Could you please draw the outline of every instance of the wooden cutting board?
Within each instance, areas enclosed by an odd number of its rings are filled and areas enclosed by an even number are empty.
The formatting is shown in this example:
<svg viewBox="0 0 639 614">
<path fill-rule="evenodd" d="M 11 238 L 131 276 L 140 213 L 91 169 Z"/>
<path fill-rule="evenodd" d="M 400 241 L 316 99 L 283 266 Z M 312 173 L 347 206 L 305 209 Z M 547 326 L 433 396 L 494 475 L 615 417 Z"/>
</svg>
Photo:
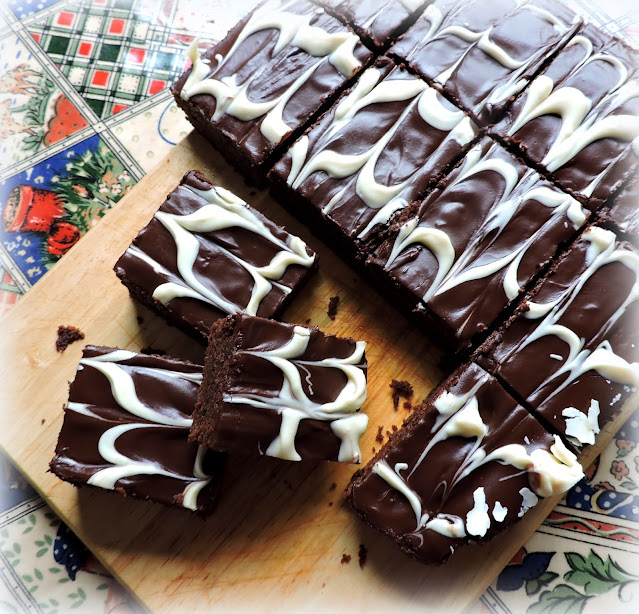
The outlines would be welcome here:
<svg viewBox="0 0 639 614">
<path fill-rule="evenodd" d="M 182 142 L 32 289 L 1 323 L 0 348 L 4 361 L 0 383 L 1 418 L 0 443 L 45 499 L 107 567 L 153 612 L 280 612 L 285 608 L 293 612 L 462 612 L 473 604 L 559 500 L 544 500 L 516 526 L 485 547 L 463 549 L 442 568 L 428 568 L 403 556 L 389 540 L 364 526 L 342 502 L 342 493 L 355 467 L 328 463 L 310 465 L 267 458 L 230 458 L 222 498 L 216 512 L 206 522 L 184 511 L 131 500 L 93 489 L 76 489 L 47 472 L 62 421 L 62 408 L 81 353 L 82 342 L 72 345 L 62 355 L 55 351 L 57 325 L 77 325 L 86 335 L 86 342 L 138 350 L 149 345 L 193 360 L 202 355 L 202 348 L 133 302 L 112 271 L 113 264 L 187 170 L 195 167 L 301 237 L 320 254 L 320 271 L 284 316 L 285 321 L 317 325 L 328 332 L 366 340 L 369 369 L 368 399 L 363 409 L 370 415 L 370 427 L 361 444 L 365 461 L 371 457 L 379 425 L 384 432 L 401 423 L 409 413 L 401 407 L 394 411 L 389 385 L 392 378 L 409 380 L 415 387 L 415 402 L 422 399 L 443 376 L 439 364 L 442 354 L 383 298 L 265 193 L 250 189 L 213 149 L 194 133 Z M 636 397 L 601 436 L 599 445 L 583 454 L 589 464 L 637 406 Z M 340 296 L 339 311 L 334 322 L 326 315 L 329 297 Z M 368 553 L 365 565 L 358 562 L 360 548 Z M 350 563 L 341 563 L 343 554 L 352 556 Z"/>
</svg>

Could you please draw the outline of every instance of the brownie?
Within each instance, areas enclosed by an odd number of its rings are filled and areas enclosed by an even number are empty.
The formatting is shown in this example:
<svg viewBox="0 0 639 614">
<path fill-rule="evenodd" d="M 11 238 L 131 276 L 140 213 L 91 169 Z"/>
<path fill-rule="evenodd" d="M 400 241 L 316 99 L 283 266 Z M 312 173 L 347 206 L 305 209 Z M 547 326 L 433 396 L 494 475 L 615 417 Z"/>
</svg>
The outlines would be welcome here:
<svg viewBox="0 0 639 614">
<path fill-rule="evenodd" d="M 360 463 L 359 439 L 366 429 L 368 417 L 359 411 L 366 397 L 366 379 L 367 367 L 364 342 L 324 334 L 316 328 L 308 328 L 245 315 L 228 316 L 212 327 L 205 361 L 203 381 L 195 413 L 191 439 L 216 450 L 265 455 L 290 460 L 336 460 Z"/>
<path fill-rule="evenodd" d="M 634 178 L 603 212 L 603 219 L 616 228 L 617 232 L 636 244 L 639 242 L 639 178 Z"/>
<path fill-rule="evenodd" d="M 192 123 L 227 159 L 238 167 L 249 181 L 262 183 L 267 170 L 278 155 L 278 149 L 283 143 L 296 137 L 351 81 L 358 71 L 372 59 L 372 55 L 351 30 L 320 8 L 305 0 L 266 0 L 234 27 L 223 40 L 199 57 L 196 40 L 188 52 L 194 66 L 180 77 L 171 90 Z"/>
<path fill-rule="evenodd" d="M 521 151 L 533 165 L 545 172 L 555 181 L 594 209 L 600 206 L 638 167 L 633 142 L 639 134 L 639 78 L 637 53 L 622 42 L 588 24 L 572 39 L 547 68 L 513 104 L 501 122 L 493 128 L 493 133 Z"/>
<path fill-rule="evenodd" d="M 581 23 L 574 13 L 559 3 L 548 0 L 534 0 L 527 2 L 512 0 L 475 0 L 443 1 L 439 0 L 427 8 L 417 21 L 388 52 L 404 62 L 424 78 L 438 85 L 450 98 L 484 124 L 496 122 L 514 95 L 520 92 L 553 56 L 573 35 Z"/>
<path fill-rule="evenodd" d="M 305 216 L 315 231 L 328 237 L 330 246 L 339 248 L 350 257 L 357 253 L 361 243 L 371 239 L 380 227 L 384 227 L 394 212 L 404 207 L 435 183 L 463 154 L 477 134 L 477 129 L 464 112 L 456 108 L 422 80 L 399 67 L 387 58 L 381 58 L 375 65 L 364 72 L 356 85 L 306 134 L 299 139 L 269 173 L 272 189 L 276 197 L 298 215 Z"/>
<path fill-rule="evenodd" d="M 617 415 L 624 402 L 639 385 L 639 336 L 636 324 L 639 319 L 639 251 L 626 242 L 618 241 L 612 232 L 595 226 L 587 229 L 579 240 L 538 284 L 503 328 L 492 335 L 477 354 L 477 360 L 504 382 L 520 398 L 558 432 L 572 437 L 571 443 L 576 446 L 586 443 L 594 443 L 594 437 L 603 426 Z M 582 435 L 571 435 L 570 431 L 579 431 Z"/>
<path fill-rule="evenodd" d="M 522 296 L 542 267 L 547 265 L 561 247 L 567 245 L 586 222 L 588 215 L 578 201 L 561 191 L 489 138 L 484 138 L 469 153 L 442 185 L 398 216 L 378 249 L 368 260 L 367 265 L 378 283 L 408 312 L 415 311 L 425 322 L 430 334 L 454 349 L 461 350 L 471 345 L 503 314 L 508 306 Z"/>
<path fill-rule="evenodd" d="M 115 265 L 115 272 L 136 299 L 205 344 L 212 323 L 230 313 L 244 312 L 267 317 L 277 317 L 317 266 L 317 257 L 302 241 L 274 224 L 229 191 L 208 181 L 197 171 L 189 171 Z"/>
<path fill-rule="evenodd" d="M 475 364 L 470 363 L 461 367 L 437 387 L 367 465 L 356 472 L 346 492 L 346 497 L 365 522 L 387 534 L 409 555 L 428 564 L 441 564 L 463 544 L 485 542 L 519 520 L 540 498 L 566 491 L 584 476 L 575 456 L 566 449 L 560 438 L 551 434 L 504 390 L 496 379 Z"/>
<path fill-rule="evenodd" d="M 414 23 L 423 10 L 432 0 L 318 0 L 316 2 L 341 21 L 347 24 L 360 36 L 367 46 L 373 50 L 383 51 Z"/>
<path fill-rule="evenodd" d="M 50 469 L 58 477 L 77 486 L 86 485 L 116 491 L 123 495 L 188 509 L 203 514 L 211 513 L 214 505 L 223 456 L 188 442 L 189 431 L 202 377 L 202 366 L 165 357 L 144 355 L 117 348 L 87 346 L 70 387 L 68 402 L 64 410 L 64 420 Z"/>
</svg>

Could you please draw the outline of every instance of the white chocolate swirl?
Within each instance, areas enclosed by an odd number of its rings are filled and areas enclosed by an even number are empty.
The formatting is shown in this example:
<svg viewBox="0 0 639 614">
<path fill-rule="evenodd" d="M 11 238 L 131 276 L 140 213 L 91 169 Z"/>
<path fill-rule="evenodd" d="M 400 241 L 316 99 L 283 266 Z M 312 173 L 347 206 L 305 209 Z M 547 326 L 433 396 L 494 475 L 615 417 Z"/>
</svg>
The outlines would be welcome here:
<svg viewBox="0 0 639 614">
<path fill-rule="evenodd" d="M 547 497 L 566 491 L 583 477 L 583 471 L 575 456 L 565 448 L 560 438 L 555 435 L 555 441 L 548 449 L 536 448 L 530 453 L 524 445 L 512 443 L 501 446 L 487 454 L 483 447 L 483 442 L 489 431 L 480 414 L 477 393 L 487 380 L 484 375 L 467 394 L 459 396 L 449 392 L 442 393 L 434 402 L 435 407 L 441 414 L 433 429 L 433 435 L 421 454 L 414 463 L 398 462 L 392 469 L 384 459 L 374 464 L 373 472 L 380 476 L 387 484 L 405 497 L 414 513 L 416 525 L 413 534 L 423 539 L 424 531 L 430 530 L 451 538 L 462 538 L 468 535 L 483 537 L 489 530 L 492 522 L 484 488 L 479 486 L 473 493 L 474 507 L 469 510 L 465 518 L 448 514 L 438 514 L 431 518 L 423 508 L 419 495 L 408 483 L 411 477 L 428 458 L 430 452 L 436 444 L 451 437 L 459 437 L 476 440 L 457 469 L 450 483 L 444 483 L 443 500 L 454 490 L 456 484 L 484 465 L 493 462 L 509 465 L 529 474 L 531 489 L 523 489 L 521 510 L 526 511 L 541 497 Z M 497 522 L 503 522 L 508 510 L 495 500 L 492 517 Z"/>
<path fill-rule="evenodd" d="M 326 61 L 347 78 L 353 76 L 362 65 L 354 54 L 360 39 L 345 28 L 341 31 L 331 33 L 310 24 L 315 14 L 299 15 L 284 11 L 274 11 L 266 4 L 255 10 L 237 37 L 227 55 L 219 58 L 212 72 L 198 54 L 198 40 L 194 41 L 188 52 L 194 68 L 182 88 L 181 96 L 185 101 L 198 94 L 207 94 L 216 98 L 216 108 L 211 121 L 215 122 L 227 114 L 243 121 L 248 121 L 263 117 L 260 131 L 271 143 L 278 144 L 295 126 L 288 126 L 283 119 L 285 109 L 290 99 Z M 271 29 L 278 30 L 278 37 L 270 57 L 275 57 L 288 47 L 293 46 L 318 59 L 302 73 L 282 92 L 269 100 L 252 101 L 249 96 L 249 89 L 255 80 L 264 77 L 263 71 L 256 71 L 242 83 L 238 83 L 236 73 L 219 78 L 207 75 L 218 72 L 252 34 Z"/>
<path fill-rule="evenodd" d="M 359 411 L 366 398 L 366 374 L 360 366 L 363 358 L 366 343 L 357 341 L 352 354 L 345 358 L 328 358 L 317 361 L 300 360 L 310 341 L 311 329 L 295 326 L 292 338 L 284 346 L 271 350 L 241 350 L 240 353 L 259 357 L 270 362 L 283 373 L 283 386 L 277 396 L 243 392 L 232 390 L 224 395 L 224 402 L 232 404 L 243 404 L 277 411 L 281 417 L 280 435 L 269 445 L 265 455 L 297 461 L 302 459 L 295 447 L 295 438 L 301 420 L 312 419 L 330 422 L 332 431 L 341 441 L 338 460 L 344 462 L 361 462 L 359 440 L 367 427 L 368 417 Z M 325 403 L 317 403 L 306 394 L 298 367 L 303 370 L 309 367 L 317 367 L 341 370 L 346 377 L 346 383 L 335 400 Z"/>
<path fill-rule="evenodd" d="M 138 396 L 135 383 L 129 371 L 119 364 L 136 356 L 135 353 L 124 350 L 117 350 L 109 353 L 81 359 L 79 368 L 92 368 L 101 373 L 109 382 L 114 401 L 132 422 L 126 422 L 109 427 L 99 438 L 98 451 L 107 466 L 95 473 L 87 480 L 87 484 L 114 491 L 119 480 L 137 476 L 165 476 L 185 483 L 185 487 L 179 502 L 184 508 L 196 510 L 198 506 L 198 495 L 213 479 L 203 471 L 204 448 L 198 447 L 191 475 L 182 475 L 164 468 L 153 459 L 141 460 L 131 458 L 117 450 L 118 439 L 129 432 L 137 430 L 178 430 L 187 442 L 192 420 L 188 415 L 169 415 L 145 404 Z M 183 372 L 167 369 L 136 366 L 134 372 L 158 378 L 158 385 L 162 385 L 162 380 L 181 379 L 199 386 L 202 380 L 202 374 L 198 372 Z M 84 415 L 98 421 L 106 421 L 93 406 L 78 402 L 68 402 L 67 411 Z M 135 418 L 141 418 L 145 422 L 135 422 Z M 86 465 L 73 461 L 78 465 Z"/>
<path fill-rule="evenodd" d="M 315 257 L 308 254 L 306 244 L 298 237 L 290 236 L 286 242 L 275 236 L 262 220 L 253 213 L 245 202 L 227 190 L 218 186 L 212 187 L 209 191 L 182 185 L 209 203 L 189 215 L 177 215 L 158 211 L 154 217 L 170 232 L 177 249 L 177 273 L 170 271 L 134 245 L 127 250 L 127 254 L 144 261 L 157 273 L 172 280 L 157 286 L 151 296 L 165 305 L 175 298 L 188 297 L 208 303 L 227 314 L 246 313 L 256 315 L 262 301 L 271 291 L 274 285 L 287 295 L 291 289 L 277 282 L 293 264 L 309 268 L 313 265 Z M 197 235 L 235 227 L 245 229 L 270 242 L 279 250 L 268 264 L 256 267 L 217 243 L 216 249 L 245 269 L 253 280 L 250 298 L 247 304 L 239 304 L 232 301 L 217 288 L 204 284 L 194 271 L 194 265 L 200 251 L 200 241 Z"/>
<path fill-rule="evenodd" d="M 321 208 L 326 216 L 342 200 L 347 192 L 355 192 L 367 207 L 375 211 L 374 217 L 358 234 L 358 238 L 365 238 L 375 225 L 388 222 L 393 213 L 407 204 L 402 197 L 402 191 L 410 185 L 422 167 L 415 168 L 406 179 L 391 185 L 385 185 L 376 180 L 375 171 L 379 160 L 390 142 L 402 129 L 409 114 L 416 109 L 425 126 L 448 133 L 430 156 L 434 157 L 453 140 L 463 147 L 472 141 L 477 133 L 469 118 L 460 110 L 453 109 L 445 104 L 441 95 L 422 81 L 406 73 L 402 78 L 392 79 L 382 78 L 383 74 L 381 68 L 373 67 L 363 72 L 355 88 L 337 105 L 332 123 L 319 138 L 315 152 L 309 153 L 309 137 L 303 136 L 290 148 L 291 168 L 285 181 L 295 189 L 299 189 L 309 177 L 317 173 L 325 173 L 333 179 L 345 179 L 343 187 Z M 361 110 L 372 105 L 404 101 L 405 106 L 391 127 L 367 150 L 357 154 L 339 153 L 331 148 L 331 143 L 340 138 L 348 138 L 349 124 Z"/>
</svg>

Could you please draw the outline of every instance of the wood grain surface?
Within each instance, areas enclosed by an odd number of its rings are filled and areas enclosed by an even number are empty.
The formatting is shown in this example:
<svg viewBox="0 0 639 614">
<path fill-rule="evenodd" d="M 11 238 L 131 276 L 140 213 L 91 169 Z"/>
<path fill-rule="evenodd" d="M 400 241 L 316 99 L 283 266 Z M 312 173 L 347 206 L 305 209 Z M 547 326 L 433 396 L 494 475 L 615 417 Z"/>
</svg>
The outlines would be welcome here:
<svg viewBox="0 0 639 614">
<path fill-rule="evenodd" d="M 149 345 L 192 360 L 202 356 L 201 347 L 133 302 L 111 270 L 116 260 L 187 170 L 195 167 L 301 237 L 320 254 L 320 272 L 308 285 L 304 294 L 285 312 L 283 320 L 304 324 L 308 320 L 328 332 L 366 340 L 369 365 L 368 399 L 363 409 L 370 415 L 370 427 L 361 444 L 365 461 L 370 458 L 379 426 L 401 425 L 408 412 L 401 407 L 394 411 L 389 385 L 392 378 L 409 380 L 415 387 L 415 402 L 424 398 L 443 376 L 439 365 L 442 354 L 391 305 L 264 192 L 253 190 L 198 135 L 190 134 L 144 179 L 22 299 L 1 323 L 0 347 L 3 363 L 0 385 L 1 417 L 0 444 L 46 500 L 114 575 L 153 612 L 368 612 L 464 612 L 473 604 L 559 500 L 544 500 L 516 526 L 486 546 L 462 548 L 443 568 L 429 568 L 407 558 L 386 538 L 365 527 L 342 502 L 342 493 L 355 468 L 348 465 L 291 463 L 275 459 L 231 457 L 224 478 L 223 496 L 215 513 L 205 521 L 184 511 L 132 500 L 95 489 L 76 489 L 47 472 L 62 421 L 62 408 L 81 353 L 82 343 L 72 344 L 62 355 L 54 350 L 58 324 L 78 326 L 86 335 L 85 343 L 140 349 Z M 598 445 L 584 452 L 584 462 L 590 463 L 637 406 L 635 397 L 600 437 Z M 340 296 L 338 317 L 332 322 L 326 313 L 330 296 Z M 357 557 L 362 544 L 367 552 L 367 562 L 361 567 Z M 343 553 L 352 556 L 350 563 L 341 563 Z"/>
</svg>

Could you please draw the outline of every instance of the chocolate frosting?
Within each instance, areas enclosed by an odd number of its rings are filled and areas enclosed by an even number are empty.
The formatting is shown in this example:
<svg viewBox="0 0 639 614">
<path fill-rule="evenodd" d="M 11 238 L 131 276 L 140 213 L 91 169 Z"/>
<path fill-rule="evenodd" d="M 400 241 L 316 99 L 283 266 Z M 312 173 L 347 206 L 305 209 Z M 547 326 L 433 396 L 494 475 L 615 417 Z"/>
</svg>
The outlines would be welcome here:
<svg viewBox="0 0 639 614">
<path fill-rule="evenodd" d="M 631 119 L 621 118 L 622 124 L 626 124 L 626 135 L 618 129 L 604 129 L 604 125 L 618 116 L 636 117 L 639 110 L 639 99 L 636 94 L 636 84 L 639 77 L 637 54 L 620 40 L 612 37 L 591 25 L 586 25 L 556 57 L 550 65 L 515 102 L 501 122 L 493 129 L 493 133 L 517 147 L 539 168 L 543 169 L 565 188 L 584 199 L 592 196 L 592 200 L 584 202 L 593 209 L 601 205 L 636 168 L 637 162 L 632 150 L 631 143 L 638 133 Z M 561 156 L 561 149 L 569 144 L 574 153 L 570 156 Z M 592 143 L 588 133 L 602 129 Z"/>
<path fill-rule="evenodd" d="M 504 446 L 517 447 L 524 455 L 536 458 L 540 451 L 552 456 L 551 448 L 557 441 L 533 417 L 505 392 L 496 380 L 475 364 L 462 366 L 435 390 L 399 432 L 395 433 L 372 461 L 355 475 L 347 493 L 354 507 L 368 523 L 392 536 L 407 553 L 427 563 L 442 563 L 457 548 L 465 543 L 489 539 L 519 519 L 537 499 L 535 492 L 540 492 L 540 475 L 529 464 L 527 469 L 510 464 Z M 557 474 L 565 470 L 570 476 L 567 481 L 576 481 L 582 473 L 573 456 L 571 468 L 556 462 Z M 478 502 L 483 496 L 486 507 L 483 513 Z M 474 515 L 482 516 L 478 524 Z"/>
<path fill-rule="evenodd" d="M 447 179 L 445 183 L 395 222 L 388 236 L 367 264 L 391 278 L 407 294 L 411 292 L 416 308 L 422 304 L 437 320 L 444 330 L 442 335 L 461 347 L 468 345 L 474 337 L 487 329 L 513 300 L 518 298 L 542 266 L 555 256 L 558 246 L 569 242 L 586 220 L 586 213 L 577 201 L 559 190 L 491 140 L 486 138 L 468 153 L 463 162 Z"/>
<path fill-rule="evenodd" d="M 366 417 L 357 413 L 365 398 L 367 366 L 363 343 L 322 333 L 316 328 L 306 328 L 243 315 L 235 317 L 233 324 L 231 361 L 225 366 L 217 348 L 216 330 L 212 331 L 205 369 L 205 383 L 200 395 L 200 405 L 195 415 L 194 431 L 204 433 L 199 441 L 218 450 L 266 454 L 291 460 L 320 459 L 359 461 L 360 455 L 357 443 L 366 426 Z M 354 424 L 354 450 L 347 459 L 340 454 L 345 439 L 339 433 L 340 424 Z M 289 428 L 294 442 L 290 450 L 274 451 L 275 439 L 285 439 Z M 214 379 L 224 381 L 223 400 L 219 407 L 211 391 L 219 389 Z M 285 424 L 284 414 L 292 415 L 293 427 Z M 214 421 L 211 437 L 208 421 Z M 296 381 L 302 389 L 296 390 Z"/>
<path fill-rule="evenodd" d="M 300 23 L 300 27 L 310 26 L 330 35 L 351 33 L 348 28 L 316 6 L 304 0 L 267 0 L 234 27 L 224 39 L 205 53 L 202 59 L 209 64 L 210 69 L 203 79 L 226 83 L 232 81 L 234 86 L 248 84 L 244 94 L 251 103 L 266 103 L 281 98 L 283 102 L 281 121 L 289 128 L 274 140 L 265 136 L 263 128 L 265 113 L 260 112 L 253 118 L 235 116 L 227 111 L 217 117 L 219 100 L 209 92 L 189 95 L 188 104 L 230 138 L 253 163 L 262 164 L 282 141 L 292 132 L 301 130 L 322 107 L 361 68 L 371 59 L 372 55 L 363 44 L 354 41 L 352 54 L 359 65 L 350 68 L 351 72 L 344 74 L 331 54 L 324 52 L 309 53 L 293 40 L 279 49 L 284 30 L 290 26 L 285 15 L 307 16 Z M 259 18 L 260 12 L 269 13 L 272 17 L 267 23 L 281 23 L 281 28 L 270 26 L 253 28 L 251 19 Z M 184 86 L 193 70 L 189 69 L 176 83 L 173 89 L 176 96 L 188 96 Z"/>
<path fill-rule="evenodd" d="M 461 0 L 448 10 L 449 3 L 440 1 L 429 6 L 413 27 L 408 30 L 388 52 L 405 62 L 425 78 L 435 82 L 463 108 L 475 114 L 482 122 L 491 123 L 499 119 L 510 98 L 523 89 L 528 81 L 574 33 L 580 22 L 573 13 L 560 4 L 547 0 L 520 3 L 515 0 L 473 1 Z"/>
<path fill-rule="evenodd" d="M 222 458 L 218 453 L 198 453 L 198 446 L 188 442 L 191 417 L 196 401 L 202 370 L 201 366 L 165 357 L 144 355 L 114 348 L 87 346 L 70 389 L 69 400 L 51 469 L 60 478 L 78 485 L 86 484 L 118 491 L 126 495 L 171 505 L 181 506 L 203 513 L 211 512 L 216 493 Z M 109 472 L 119 472 L 121 477 L 109 484 Z M 196 488 L 196 494 L 189 499 L 188 490 Z"/>
<path fill-rule="evenodd" d="M 437 181 L 463 154 L 477 134 L 477 129 L 464 114 L 416 77 L 386 58 L 382 58 L 361 76 L 358 82 L 309 132 L 294 144 L 269 175 L 289 184 L 295 192 L 320 211 L 328 222 L 342 234 L 356 241 L 370 237 L 379 226 L 384 226 L 394 212 L 419 196 Z M 358 163 L 353 163 L 354 156 L 360 156 Z"/>
<path fill-rule="evenodd" d="M 270 288 L 257 304 L 257 314 L 271 318 L 281 311 L 292 290 L 302 283 L 316 264 L 316 255 L 298 238 L 293 236 L 235 197 L 235 202 L 228 208 L 226 199 L 230 193 L 221 192 L 210 220 L 220 219 L 235 207 L 245 211 L 249 217 L 248 222 L 236 216 L 216 230 L 187 232 L 200 245 L 192 269 L 196 281 L 221 300 L 214 305 L 198 292 L 194 297 L 174 295 L 162 304 L 203 337 L 207 335 L 212 323 L 228 314 L 230 310 L 241 311 L 247 309 L 257 289 L 257 282 L 270 284 Z M 178 243 L 157 214 L 134 240 L 132 246 L 116 263 L 115 270 L 127 285 L 140 289 L 150 297 L 164 284 L 173 283 L 187 291 L 192 287 L 178 266 Z M 160 213 L 184 219 L 204 210 L 212 202 L 207 199 L 207 194 L 216 195 L 218 188 L 195 171 L 190 171 L 159 209 Z M 291 254 L 292 259 L 281 275 L 272 276 L 270 280 L 259 273 L 259 269 L 268 265 L 281 253 Z M 163 300 L 154 295 L 156 301 Z"/>
</svg>

